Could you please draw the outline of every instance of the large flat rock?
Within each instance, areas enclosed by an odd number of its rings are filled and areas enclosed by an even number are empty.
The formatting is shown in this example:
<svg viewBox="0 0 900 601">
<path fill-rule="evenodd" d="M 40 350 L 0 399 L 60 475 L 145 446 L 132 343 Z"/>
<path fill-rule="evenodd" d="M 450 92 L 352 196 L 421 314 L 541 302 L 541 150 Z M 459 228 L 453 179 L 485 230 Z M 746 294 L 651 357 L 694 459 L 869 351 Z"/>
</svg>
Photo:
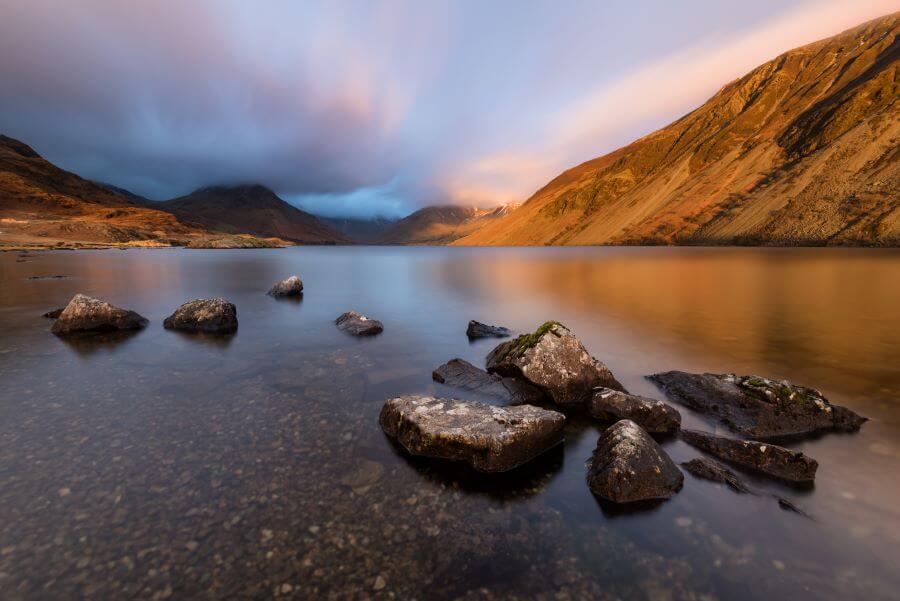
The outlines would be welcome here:
<svg viewBox="0 0 900 601">
<path fill-rule="evenodd" d="M 105 332 L 121 330 L 133 330 L 143 328 L 150 322 L 136 312 L 117 307 L 104 301 L 81 294 L 76 294 L 58 316 L 56 321 L 52 327 L 51 332 L 58 335 L 62 335 L 83 332 Z"/>
<path fill-rule="evenodd" d="M 677 370 L 648 376 L 668 397 L 696 411 L 717 417 L 722 423 L 745 437 L 758 439 L 809 434 L 827 430 L 856 431 L 867 419 L 844 407 L 832 404 L 817 390 L 783 381 L 775 381 L 757 376 L 737 376 L 733 374 L 693 374 Z"/>
<path fill-rule="evenodd" d="M 589 466 L 587 481 L 591 490 L 600 497 L 616 503 L 628 503 L 656 499 L 668 499 L 680 490 L 683 484 L 683 474 L 656 441 L 637 424 L 629 420 L 621 420 L 604 431 L 599 438 Z"/>
<path fill-rule="evenodd" d="M 646 397 L 628 394 L 617 390 L 606 388 L 597 388 L 588 404 L 588 411 L 592 417 L 606 421 L 612 421 L 628 419 L 636 423 L 647 432 L 657 434 L 672 433 L 679 429 L 681 422 L 681 415 L 676 409 L 661 401 Z"/>
<path fill-rule="evenodd" d="M 432 374 L 435 381 L 457 389 L 475 392 L 488 397 L 510 404 L 526 404 L 538 402 L 545 398 L 544 392 L 524 381 L 489 373 L 461 359 L 456 358 L 446 363 L 437 368 Z"/>
<path fill-rule="evenodd" d="M 626 391 L 604 364 L 590 355 L 578 339 L 564 326 L 556 322 L 546 322 L 532 334 L 522 335 L 511 341 L 498 345 L 487 357 L 487 372 L 524 380 L 545 391 L 558 406 L 583 406 L 589 401 L 595 388 L 603 387 Z"/>
<path fill-rule="evenodd" d="M 386 400 L 378 420 L 385 434 L 397 440 L 410 454 L 442 459 L 466 462 L 475 469 L 484 472 L 501 472 L 510 470 L 529 461 L 563 441 L 565 417 L 560 413 L 526 405 L 502 407 L 471 401 L 420 396 L 404 396 Z"/>
<path fill-rule="evenodd" d="M 805 483 L 814 481 L 818 465 L 817 461 L 802 453 L 772 444 L 758 441 L 738 440 L 717 436 L 703 432 L 691 430 L 681 430 L 681 437 L 685 442 L 722 460 L 783 480 L 792 482 Z"/>
</svg>

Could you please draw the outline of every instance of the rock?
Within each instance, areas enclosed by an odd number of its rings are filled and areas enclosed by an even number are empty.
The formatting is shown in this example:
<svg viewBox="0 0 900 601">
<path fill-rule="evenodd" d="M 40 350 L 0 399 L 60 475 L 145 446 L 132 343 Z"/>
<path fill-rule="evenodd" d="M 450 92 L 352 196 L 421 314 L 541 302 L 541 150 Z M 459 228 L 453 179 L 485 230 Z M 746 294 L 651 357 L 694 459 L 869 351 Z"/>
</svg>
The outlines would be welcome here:
<svg viewBox="0 0 900 601">
<path fill-rule="evenodd" d="M 751 491 L 736 474 L 726 467 L 717 462 L 707 458 L 696 458 L 681 464 L 687 471 L 697 477 L 715 482 L 724 483 L 736 491 L 743 493 L 751 493 Z"/>
<path fill-rule="evenodd" d="M 70 277 L 65 275 L 45 275 L 43 276 L 29 276 L 28 279 L 31 280 L 37 280 L 58 279 L 64 279 Z"/>
<path fill-rule="evenodd" d="M 58 316 L 57 320 L 51 328 L 51 332 L 59 335 L 80 332 L 96 332 L 139 329 L 145 327 L 150 321 L 135 312 L 119 308 L 103 301 L 80 294 L 76 294 Z"/>
<path fill-rule="evenodd" d="M 171 315 L 164 320 L 164 328 L 186 331 L 199 331 L 211 333 L 232 333 L 237 330 L 238 324 L 235 305 L 221 298 L 197 299 L 183 304 Z"/>
<path fill-rule="evenodd" d="M 363 458 L 359 458 L 354 463 L 353 468 L 342 476 L 340 480 L 341 484 L 355 490 L 365 489 L 377 483 L 381 478 L 384 472 L 384 466 L 379 462 Z"/>
<path fill-rule="evenodd" d="M 343 314 L 334 321 L 338 328 L 351 334 L 358 336 L 367 336 L 379 334 L 383 331 L 383 324 L 379 321 L 367 317 L 352 311 Z"/>
<path fill-rule="evenodd" d="M 565 417 L 559 412 L 541 409 L 530 405 L 502 407 L 471 401 L 420 396 L 404 396 L 390 399 L 383 406 L 379 419 L 382 428 L 387 435 L 396 439 L 410 454 L 450 460 L 467 462 L 476 470 L 484 472 L 504 472 L 523 464 L 563 441 Z"/>
<path fill-rule="evenodd" d="M 488 373 L 465 361 L 457 358 L 442 365 L 435 370 L 432 375 L 435 381 L 459 389 L 477 392 L 504 402 L 512 404 L 526 404 L 535 403 L 545 398 L 544 393 L 539 389 L 523 381 Z"/>
<path fill-rule="evenodd" d="M 577 338 L 564 326 L 555 321 L 545 323 L 533 333 L 520 336 L 513 340 L 499 345 L 488 354 L 487 363 L 487 372 L 525 380 L 545 391 L 558 406 L 568 406 L 583 405 L 589 401 L 596 387 L 605 387 L 627 392 L 604 364 L 591 356 Z"/>
<path fill-rule="evenodd" d="M 46 318 L 54 319 L 58 319 L 64 310 L 66 308 L 57 308 L 59 309 L 52 310 L 45 313 L 42 316 Z"/>
<path fill-rule="evenodd" d="M 472 320 L 468 324 L 466 334 L 470 340 L 489 337 L 495 337 L 502 338 L 510 336 L 510 330 L 504 327 L 488 325 Z"/>
<path fill-rule="evenodd" d="M 669 433 L 679 430 L 681 422 L 681 415 L 676 409 L 661 401 L 651 398 L 627 394 L 620 391 L 607 388 L 597 388 L 588 404 L 588 410 L 591 416 L 600 420 L 613 421 L 624 419 L 628 419 L 636 423 L 648 433 Z"/>
<path fill-rule="evenodd" d="M 647 376 L 670 398 L 694 410 L 715 416 L 728 427 L 744 436 L 755 439 L 807 434 L 825 430 L 856 431 L 866 419 L 844 407 L 832 404 L 817 390 L 792 384 L 787 381 L 778 382 L 756 376 L 736 376 L 732 374 L 694 374 L 677 371 L 672 371 Z"/>
<path fill-rule="evenodd" d="M 298 276 L 294 275 L 284 280 L 275 283 L 268 293 L 268 295 L 278 297 L 301 296 L 303 293 L 303 286 L 302 282 Z"/>
<path fill-rule="evenodd" d="M 818 465 L 817 461 L 803 454 L 775 445 L 757 441 L 738 440 L 721 437 L 695 430 L 682 430 L 681 435 L 685 442 L 718 458 L 783 480 L 794 482 L 813 482 Z"/>
<path fill-rule="evenodd" d="M 683 485 L 683 474 L 653 438 L 633 421 L 625 419 L 618 422 L 607 429 L 601 434 L 589 466 L 587 482 L 593 493 L 614 503 L 627 503 L 645 500 L 671 498 Z"/>
</svg>

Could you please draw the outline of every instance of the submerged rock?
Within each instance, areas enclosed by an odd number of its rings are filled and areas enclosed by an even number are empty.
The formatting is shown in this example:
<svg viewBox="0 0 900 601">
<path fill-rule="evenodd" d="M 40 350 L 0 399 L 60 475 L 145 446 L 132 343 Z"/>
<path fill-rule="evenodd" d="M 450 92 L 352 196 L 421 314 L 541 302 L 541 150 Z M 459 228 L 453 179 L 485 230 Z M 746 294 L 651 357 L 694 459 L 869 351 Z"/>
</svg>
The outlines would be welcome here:
<svg viewBox="0 0 900 601">
<path fill-rule="evenodd" d="M 718 458 L 783 480 L 794 482 L 813 482 L 818 465 L 817 461 L 801 453 L 775 445 L 757 441 L 738 440 L 721 437 L 695 430 L 682 430 L 681 435 L 685 442 Z"/>
<path fill-rule="evenodd" d="M 301 280 L 298 276 L 295 275 L 281 281 L 275 283 L 267 294 L 273 296 L 278 297 L 301 296 L 303 293 L 303 284 Z"/>
<path fill-rule="evenodd" d="M 387 400 L 380 413 L 379 421 L 384 433 L 397 440 L 410 454 L 466 462 L 480 472 L 501 472 L 510 470 L 527 462 L 563 441 L 565 417 L 559 412 L 541 409 L 530 405 L 502 407 L 471 401 L 420 396 L 404 396 Z"/>
<path fill-rule="evenodd" d="M 82 294 L 76 294 L 61 312 L 51 329 L 54 334 L 66 334 L 80 332 L 96 332 L 139 329 L 144 327 L 150 322 L 136 312 L 119 308 L 108 303 Z"/>
<path fill-rule="evenodd" d="M 713 460 L 706 458 L 696 458 L 681 464 L 687 471 L 697 477 L 715 482 L 724 483 L 736 491 L 743 493 L 751 493 L 751 491 L 735 473 L 721 464 Z"/>
<path fill-rule="evenodd" d="M 591 416 L 601 420 L 612 421 L 624 419 L 628 419 L 636 423 L 648 433 L 670 433 L 679 429 L 681 422 L 681 415 L 676 409 L 661 401 L 646 397 L 632 395 L 616 390 L 601 387 L 595 390 L 593 395 L 588 404 L 588 410 Z"/>
<path fill-rule="evenodd" d="M 545 397 L 544 393 L 539 389 L 521 380 L 488 373 L 466 361 L 456 358 L 442 365 L 435 370 L 432 375 L 435 381 L 459 389 L 477 392 L 511 404 L 525 404 L 538 402 Z"/>
<path fill-rule="evenodd" d="M 823 430 L 857 431 L 866 419 L 844 407 L 831 404 L 819 391 L 785 381 L 778 382 L 756 376 L 736 376 L 732 374 L 694 374 L 677 371 L 671 371 L 647 376 L 670 398 L 694 410 L 716 416 L 731 429 L 747 437 L 762 438 L 808 434 Z"/>
<path fill-rule="evenodd" d="M 235 305 L 221 298 L 193 300 L 183 304 L 170 316 L 164 320 L 164 328 L 186 331 L 199 331 L 213 333 L 232 333 L 237 330 L 238 324 Z"/>
<path fill-rule="evenodd" d="M 522 379 L 542 389 L 560 406 L 582 405 L 589 401 L 595 388 L 604 387 L 627 392 L 604 364 L 590 355 L 578 339 L 562 324 L 550 321 L 544 324 L 533 333 L 520 336 L 513 340 L 499 345 L 487 356 L 487 372 Z"/>
<path fill-rule="evenodd" d="M 62 307 L 64 308 L 60 308 L 46 312 L 46 313 L 42 314 L 43 317 L 53 319 L 58 319 L 64 310 L 66 308 Z"/>
<path fill-rule="evenodd" d="M 335 321 L 338 328 L 351 334 L 358 336 L 367 336 L 379 334 L 383 331 L 383 324 L 379 321 L 367 317 L 353 311 L 349 311 L 339 316 Z"/>
<path fill-rule="evenodd" d="M 495 337 L 502 338 L 510 336 L 510 330 L 504 327 L 488 325 L 472 320 L 468 324 L 466 334 L 470 340 L 489 337 Z"/>
<path fill-rule="evenodd" d="M 680 470 L 652 437 L 633 421 L 623 419 L 607 429 L 601 434 L 589 466 L 587 482 L 593 493 L 614 503 L 626 503 L 654 499 L 668 499 L 681 489 L 684 477 Z"/>
</svg>

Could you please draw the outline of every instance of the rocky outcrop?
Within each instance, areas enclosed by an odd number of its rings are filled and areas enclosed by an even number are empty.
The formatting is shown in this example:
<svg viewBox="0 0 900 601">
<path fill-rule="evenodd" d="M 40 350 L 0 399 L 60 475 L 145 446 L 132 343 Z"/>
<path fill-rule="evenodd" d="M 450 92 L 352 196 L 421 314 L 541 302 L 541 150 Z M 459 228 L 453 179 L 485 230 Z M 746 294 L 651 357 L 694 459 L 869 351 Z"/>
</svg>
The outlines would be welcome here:
<svg viewBox="0 0 900 601">
<path fill-rule="evenodd" d="M 466 332 L 467 336 L 470 340 L 492 337 L 503 338 L 510 336 L 510 330 L 504 327 L 487 325 L 473 320 L 470 320 L 468 324 Z"/>
<path fill-rule="evenodd" d="M 726 484 L 735 491 L 742 493 L 752 493 L 748 486 L 732 471 L 718 462 L 707 458 L 696 458 L 681 464 L 688 472 L 699 478 L 707 480 Z"/>
<path fill-rule="evenodd" d="M 490 397 L 509 404 L 526 404 L 540 402 L 545 396 L 541 390 L 521 380 L 488 373 L 466 361 L 456 358 L 442 365 L 435 370 L 432 375 L 434 380 L 451 387 L 474 392 Z"/>
<path fill-rule="evenodd" d="M 606 387 L 625 392 L 624 388 L 604 364 L 590 355 L 578 339 L 562 324 L 551 321 L 545 323 L 532 334 L 522 335 L 511 341 L 499 345 L 487 356 L 487 372 L 522 379 L 545 391 L 557 405 L 564 407 L 582 406 L 589 401 L 596 387 Z"/>
<path fill-rule="evenodd" d="M 82 294 L 76 294 L 59 315 L 51 330 L 54 334 L 61 335 L 82 332 L 97 332 L 141 329 L 150 322 L 136 312 L 119 308 L 108 303 Z"/>
<path fill-rule="evenodd" d="M 844 407 L 831 404 L 819 391 L 785 381 L 775 381 L 757 376 L 737 376 L 733 374 L 695 374 L 677 371 L 671 371 L 647 376 L 670 398 L 696 411 L 715 416 L 728 427 L 744 436 L 755 439 L 808 434 L 825 430 L 856 431 L 867 419 Z"/>
<path fill-rule="evenodd" d="M 353 311 L 342 314 L 334 321 L 338 328 L 350 334 L 358 336 L 369 336 L 378 334 L 383 331 L 383 324 L 379 321 L 367 317 Z"/>
<path fill-rule="evenodd" d="M 563 441 L 565 417 L 560 413 L 526 405 L 502 407 L 471 401 L 420 396 L 405 396 L 389 399 L 383 406 L 379 419 L 382 429 L 413 455 L 465 462 L 481 472 L 504 472 L 520 466 Z"/>
<path fill-rule="evenodd" d="M 170 316 L 164 320 L 164 328 L 177 330 L 226 334 L 237 330 L 238 324 L 235 305 L 221 298 L 192 300 L 182 305 Z"/>
<path fill-rule="evenodd" d="M 782 480 L 801 483 L 813 482 L 818 466 L 817 461 L 801 453 L 775 445 L 757 441 L 738 440 L 721 437 L 702 432 L 690 430 L 682 430 L 681 437 L 689 444 L 718 458 Z"/>
<path fill-rule="evenodd" d="M 593 493 L 602 498 L 617 503 L 627 503 L 646 500 L 671 498 L 683 485 L 683 474 L 658 444 L 639 426 L 631 420 L 622 420 L 610 427 L 601 434 L 589 466 L 587 482 Z"/>
<path fill-rule="evenodd" d="M 302 296 L 303 292 L 303 284 L 301 280 L 298 276 L 294 275 L 293 276 L 275 283 L 269 291 L 268 295 L 276 297 L 291 297 Z"/>
<path fill-rule="evenodd" d="M 651 398 L 627 394 L 620 391 L 607 388 L 597 388 L 588 404 L 588 411 L 591 416 L 600 420 L 611 421 L 628 419 L 636 423 L 647 432 L 656 434 L 671 433 L 680 429 L 681 415 L 676 409 L 661 401 Z"/>
</svg>

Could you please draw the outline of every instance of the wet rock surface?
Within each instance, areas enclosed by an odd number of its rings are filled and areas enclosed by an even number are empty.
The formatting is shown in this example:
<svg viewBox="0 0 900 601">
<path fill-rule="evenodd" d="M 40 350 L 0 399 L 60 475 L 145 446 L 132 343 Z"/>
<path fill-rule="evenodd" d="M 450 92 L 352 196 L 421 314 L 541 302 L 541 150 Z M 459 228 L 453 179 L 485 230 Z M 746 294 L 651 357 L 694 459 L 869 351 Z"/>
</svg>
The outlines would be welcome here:
<svg viewBox="0 0 900 601">
<path fill-rule="evenodd" d="M 680 427 L 681 417 L 679 412 L 669 405 L 656 399 L 628 394 L 620 391 L 607 388 L 597 388 L 588 404 L 588 411 L 591 416 L 600 420 L 613 421 L 624 419 L 629 419 L 637 424 L 647 432 L 660 434 L 676 432 Z"/>
<path fill-rule="evenodd" d="M 295 275 L 275 283 L 267 294 L 276 297 L 291 297 L 302 296 L 303 292 L 303 284 L 301 280 L 298 276 Z"/>
<path fill-rule="evenodd" d="M 733 374 L 695 374 L 677 371 L 671 371 L 648 376 L 668 397 L 696 411 L 715 416 L 732 430 L 750 438 L 769 438 L 810 434 L 825 430 L 856 431 L 867 419 L 844 407 L 831 404 L 819 391 L 785 381 L 775 381 L 757 376 L 737 376 Z"/>
<path fill-rule="evenodd" d="M 731 488 L 737 492 L 750 494 L 751 490 L 736 474 L 725 466 L 713 460 L 706 458 L 696 458 L 681 464 L 688 472 L 699 478 L 715 482 L 727 484 Z"/>
<path fill-rule="evenodd" d="M 782 480 L 801 483 L 814 482 L 818 462 L 802 453 L 764 442 L 731 439 L 693 430 L 681 430 L 681 437 L 685 442 L 718 458 Z"/>
<path fill-rule="evenodd" d="M 582 406 L 589 401 L 596 387 L 606 387 L 625 392 L 624 388 L 604 364 L 590 355 L 578 339 L 564 326 L 556 322 L 546 322 L 532 334 L 522 335 L 511 341 L 500 344 L 490 352 L 486 360 L 488 372 L 524 380 L 545 391 L 557 405 L 562 407 L 573 406 Z"/>
<path fill-rule="evenodd" d="M 65 309 L 65 307 L 60 308 L 45 312 L 42 316 L 43 317 L 51 319 L 58 319 L 59 317 Z"/>
<path fill-rule="evenodd" d="M 379 418 L 382 429 L 413 455 L 466 462 L 477 470 L 485 472 L 501 472 L 510 470 L 523 464 L 563 441 L 565 417 L 560 413 L 526 405 L 511 407 L 500 407 L 472 401 L 421 396 L 405 396 L 389 399 L 383 406 Z"/>
<path fill-rule="evenodd" d="M 144 328 L 150 321 L 133 311 L 122 309 L 100 300 L 81 294 L 76 294 L 59 315 L 51 330 L 54 334 L 61 335 L 83 332 L 108 332 L 118 330 L 131 330 Z"/>
<path fill-rule="evenodd" d="M 238 326 L 236 306 L 221 297 L 211 299 L 196 299 L 183 304 L 171 315 L 164 320 L 164 328 L 192 332 L 202 332 L 220 334 L 227 334 L 235 332 Z"/>
<path fill-rule="evenodd" d="M 591 460 L 588 472 L 587 483 L 593 493 L 601 498 L 617 503 L 628 503 L 656 499 L 668 499 L 675 495 L 683 485 L 683 474 L 656 441 L 635 423 L 629 420 L 622 420 L 607 429 L 601 434 Z"/>
<path fill-rule="evenodd" d="M 500 401 L 511 404 L 526 404 L 538 402 L 545 398 L 544 393 L 539 389 L 523 381 L 494 374 L 490 374 L 466 361 L 456 358 L 442 365 L 433 372 L 432 376 L 435 381 L 460 390 L 473 391 Z"/>
<path fill-rule="evenodd" d="M 487 325 L 471 319 L 468 323 L 466 332 L 467 336 L 470 340 L 492 337 L 503 338 L 511 336 L 510 329 L 504 327 Z"/>
<path fill-rule="evenodd" d="M 358 336 L 370 336 L 378 334 L 382 332 L 384 328 L 381 322 L 362 315 L 354 311 L 349 311 L 339 316 L 335 321 L 338 328 L 350 334 Z"/>
</svg>

